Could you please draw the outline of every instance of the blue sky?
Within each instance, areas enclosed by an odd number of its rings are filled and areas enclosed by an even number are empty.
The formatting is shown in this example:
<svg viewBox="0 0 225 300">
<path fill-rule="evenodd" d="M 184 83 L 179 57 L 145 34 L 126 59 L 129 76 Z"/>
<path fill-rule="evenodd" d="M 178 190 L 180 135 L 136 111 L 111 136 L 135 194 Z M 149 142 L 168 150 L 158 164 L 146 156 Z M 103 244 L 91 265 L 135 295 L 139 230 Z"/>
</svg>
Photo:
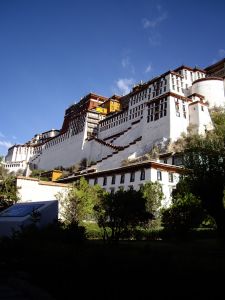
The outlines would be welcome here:
<svg viewBox="0 0 225 300">
<path fill-rule="evenodd" d="M 63 121 L 64 112 L 67 107 L 88 93 L 93 92 L 107 96 L 114 94 L 124 94 L 136 83 L 148 80 L 155 76 L 174 68 L 182 64 L 193 66 L 205 67 L 225 57 L 225 1 L 221 0 L 208 1 L 144 0 L 133 1 L 123 0 L 106 1 L 97 0 L 93 1 L 47 0 L 0 0 L 0 154 L 5 155 L 9 146 L 20 143 L 24 143 L 36 134 L 53 128 L 60 129 Z"/>
</svg>

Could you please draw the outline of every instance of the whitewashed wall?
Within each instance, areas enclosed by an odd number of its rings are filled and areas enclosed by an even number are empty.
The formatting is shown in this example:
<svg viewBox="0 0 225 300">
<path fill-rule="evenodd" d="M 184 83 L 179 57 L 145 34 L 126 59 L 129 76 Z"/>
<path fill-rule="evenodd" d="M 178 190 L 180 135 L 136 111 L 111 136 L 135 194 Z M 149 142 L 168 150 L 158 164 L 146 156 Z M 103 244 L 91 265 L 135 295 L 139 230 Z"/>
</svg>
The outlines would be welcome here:
<svg viewBox="0 0 225 300">
<path fill-rule="evenodd" d="M 67 184 L 62 184 L 50 182 L 40 181 L 38 179 L 19 176 L 18 178 L 17 176 L 17 184 L 20 200 L 22 202 L 46 201 L 51 200 L 57 200 L 55 195 L 59 192 L 64 192 L 67 188 Z"/>
<path fill-rule="evenodd" d="M 201 81 L 194 83 L 193 84 L 192 89 L 192 93 L 197 93 L 202 95 L 205 96 L 205 100 L 209 102 L 209 106 L 212 107 L 216 105 L 217 106 L 223 106 L 225 105 L 225 101 L 224 88 L 223 80 L 218 80 L 209 78 L 206 80 Z"/>
<path fill-rule="evenodd" d="M 189 106 L 190 124 L 190 125 L 194 125 L 195 128 L 194 129 L 197 134 L 205 134 L 206 129 L 207 130 L 211 130 L 213 127 L 213 126 L 210 115 L 209 114 L 208 107 L 204 105 L 199 102 L 196 103 Z"/>
</svg>

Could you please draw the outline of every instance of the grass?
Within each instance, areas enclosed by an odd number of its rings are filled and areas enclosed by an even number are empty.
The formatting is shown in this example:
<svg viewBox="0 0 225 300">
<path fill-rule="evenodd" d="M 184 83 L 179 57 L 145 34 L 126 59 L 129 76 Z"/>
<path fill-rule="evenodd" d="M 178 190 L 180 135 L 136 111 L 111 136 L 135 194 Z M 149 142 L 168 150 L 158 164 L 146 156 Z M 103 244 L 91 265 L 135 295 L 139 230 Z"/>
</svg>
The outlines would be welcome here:
<svg viewBox="0 0 225 300">
<path fill-rule="evenodd" d="M 225 276 L 225 259 L 224 244 L 212 237 L 194 238 L 188 241 L 166 241 L 162 240 L 144 241 L 122 241 L 116 244 L 108 244 L 98 240 L 89 240 L 81 243 L 67 242 L 61 242 L 49 239 L 41 240 L 33 238 L 21 241 L 2 243 L 0 248 L 1 262 L 1 271 L 16 276 L 25 276 L 26 280 L 34 285 L 42 288 L 47 291 L 56 299 L 150 299 L 157 295 L 157 299 L 175 298 L 180 299 L 224 299 L 224 287 L 220 282 Z"/>
</svg>

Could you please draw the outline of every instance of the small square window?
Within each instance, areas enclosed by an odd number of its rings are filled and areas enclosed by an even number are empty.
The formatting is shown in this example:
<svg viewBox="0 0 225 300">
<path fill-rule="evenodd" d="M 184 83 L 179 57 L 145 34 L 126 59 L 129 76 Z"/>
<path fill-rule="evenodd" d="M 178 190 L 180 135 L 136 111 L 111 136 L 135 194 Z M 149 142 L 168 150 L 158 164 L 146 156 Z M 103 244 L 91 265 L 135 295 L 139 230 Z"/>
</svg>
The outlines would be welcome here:
<svg viewBox="0 0 225 300">
<path fill-rule="evenodd" d="M 98 179 L 97 176 L 94 180 L 94 185 L 98 184 Z"/>
</svg>

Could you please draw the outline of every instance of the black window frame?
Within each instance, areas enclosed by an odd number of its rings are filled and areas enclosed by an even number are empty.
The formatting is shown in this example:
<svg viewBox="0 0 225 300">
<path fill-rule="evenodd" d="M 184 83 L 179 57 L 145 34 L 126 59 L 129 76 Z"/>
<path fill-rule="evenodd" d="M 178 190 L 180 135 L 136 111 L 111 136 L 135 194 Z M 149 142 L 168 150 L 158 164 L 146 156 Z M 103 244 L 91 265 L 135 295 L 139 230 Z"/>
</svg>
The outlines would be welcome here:
<svg viewBox="0 0 225 300">
<path fill-rule="evenodd" d="M 145 169 L 142 169 L 141 171 L 140 178 L 141 182 L 143 180 L 145 180 Z"/>
<path fill-rule="evenodd" d="M 106 175 L 103 179 L 103 186 L 106 186 L 107 184 L 107 177 Z"/>
<path fill-rule="evenodd" d="M 131 172 L 130 175 L 130 182 L 134 182 L 135 180 L 135 172 Z"/>
</svg>

